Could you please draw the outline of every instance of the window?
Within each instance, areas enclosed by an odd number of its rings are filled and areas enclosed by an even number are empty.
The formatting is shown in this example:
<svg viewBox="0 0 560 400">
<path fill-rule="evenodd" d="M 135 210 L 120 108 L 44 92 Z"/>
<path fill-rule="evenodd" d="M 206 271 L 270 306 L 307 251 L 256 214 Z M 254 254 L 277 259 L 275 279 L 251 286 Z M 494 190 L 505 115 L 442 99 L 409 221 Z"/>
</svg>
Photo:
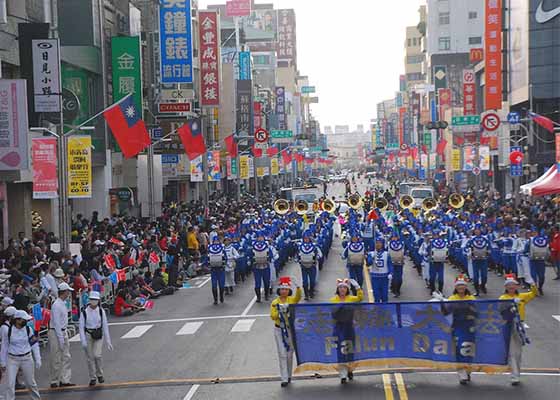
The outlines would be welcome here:
<svg viewBox="0 0 560 400">
<path fill-rule="evenodd" d="M 477 15 L 478 16 L 476 11 L 470 11 L 468 14 L 468 18 L 472 20 L 473 19 L 477 19 Z"/>
<path fill-rule="evenodd" d="M 438 46 L 440 51 L 450 50 L 451 48 L 451 41 L 450 37 L 440 37 L 439 40 L 439 46 Z"/>
<path fill-rule="evenodd" d="M 469 43 L 469 45 L 474 45 L 481 44 L 482 42 L 482 37 L 478 36 L 479 37 L 469 37 L 468 41 Z"/>
<path fill-rule="evenodd" d="M 449 25 L 450 21 L 450 13 L 448 12 L 440 12 L 439 15 L 439 24 L 442 25 Z"/>
<path fill-rule="evenodd" d="M 413 44 L 413 46 L 417 46 L 417 38 L 413 38 L 412 40 Z"/>
<path fill-rule="evenodd" d="M 253 59 L 255 65 L 267 65 L 271 63 L 270 56 L 268 55 L 255 55 Z"/>
<path fill-rule="evenodd" d="M 408 41 L 408 47 L 411 47 L 412 46 L 412 42 L 411 38 L 408 38 L 407 43 Z"/>
<path fill-rule="evenodd" d="M 418 64 L 423 62 L 424 60 L 424 55 L 409 55 L 411 56 L 407 56 L 407 63 L 410 64 Z"/>
<path fill-rule="evenodd" d="M 424 80 L 424 75 L 421 73 L 410 73 L 406 75 L 407 79 L 407 81 L 420 81 Z"/>
</svg>

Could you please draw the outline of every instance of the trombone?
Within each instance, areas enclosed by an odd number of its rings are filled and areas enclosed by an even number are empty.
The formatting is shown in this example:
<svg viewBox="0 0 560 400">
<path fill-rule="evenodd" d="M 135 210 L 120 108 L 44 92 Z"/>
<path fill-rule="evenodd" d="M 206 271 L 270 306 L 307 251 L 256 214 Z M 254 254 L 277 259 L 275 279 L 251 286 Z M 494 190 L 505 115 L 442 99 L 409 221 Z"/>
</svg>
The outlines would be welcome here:
<svg viewBox="0 0 560 400">
<path fill-rule="evenodd" d="M 290 202 L 284 199 L 279 199 L 274 202 L 273 208 L 277 215 L 285 215 L 290 212 L 290 208 L 291 208 Z"/>
</svg>

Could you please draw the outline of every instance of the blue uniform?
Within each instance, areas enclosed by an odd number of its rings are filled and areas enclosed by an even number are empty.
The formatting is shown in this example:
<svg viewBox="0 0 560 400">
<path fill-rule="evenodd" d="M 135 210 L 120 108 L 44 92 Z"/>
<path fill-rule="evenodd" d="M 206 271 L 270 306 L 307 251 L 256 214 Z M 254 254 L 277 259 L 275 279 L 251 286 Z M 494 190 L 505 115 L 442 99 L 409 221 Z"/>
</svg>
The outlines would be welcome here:
<svg viewBox="0 0 560 400">
<path fill-rule="evenodd" d="M 254 268 L 255 292 L 257 296 L 257 301 L 260 302 L 261 294 L 261 287 L 264 286 L 265 292 L 265 299 L 268 299 L 271 277 L 270 263 L 273 259 L 273 255 L 272 250 L 266 241 L 255 241 L 252 247 Z"/>
<path fill-rule="evenodd" d="M 545 280 L 545 261 L 550 255 L 548 238 L 544 236 L 540 235 L 530 239 L 527 243 L 526 252 L 529 256 L 529 261 L 531 276 L 538 287 L 541 291 Z"/>
<path fill-rule="evenodd" d="M 403 241 L 399 239 L 394 240 L 390 240 L 388 246 L 389 252 L 393 266 L 393 271 L 392 290 L 395 295 L 398 296 L 400 295 L 400 291 L 403 281 L 404 258 L 405 250 L 405 245 Z"/>
<path fill-rule="evenodd" d="M 438 285 L 438 289 L 441 293 L 443 291 L 444 283 L 444 266 L 445 262 L 443 254 L 447 254 L 448 248 L 447 241 L 441 238 L 437 238 L 431 240 L 428 245 L 428 254 L 430 261 L 429 277 L 430 287 L 431 291 L 435 291 L 435 283 L 437 279 Z"/>
<path fill-rule="evenodd" d="M 379 251 L 375 250 L 368 254 L 367 259 L 367 263 L 369 268 L 372 285 L 375 301 L 377 303 L 383 303 L 388 302 L 389 276 L 393 274 L 393 267 L 390 255 L 387 251 L 383 250 Z"/>
<path fill-rule="evenodd" d="M 350 242 L 343 251 L 342 258 L 347 260 L 347 267 L 349 274 L 350 278 L 356 280 L 361 288 L 362 287 L 364 278 L 363 275 L 363 263 L 365 259 L 365 244 L 361 241 L 356 242 Z"/>
<path fill-rule="evenodd" d="M 467 246 L 470 250 L 473 268 L 473 275 L 474 285 L 477 292 L 479 287 L 485 288 L 487 282 L 488 264 L 488 260 L 491 249 L 491 244 L 487 237 L 479 235 L 470 239 Z"/>
<path fill-rule="evenodd" d="M 309 242 L 310 243 L 302 242 L 298 249 L 298 261 L 301 267 L 303 288 L 306 298 L 313 297 L 316 283 L 317 271 L 317 263 L 322 255 L 320 248 L 313 243 Z"/>
</svg>

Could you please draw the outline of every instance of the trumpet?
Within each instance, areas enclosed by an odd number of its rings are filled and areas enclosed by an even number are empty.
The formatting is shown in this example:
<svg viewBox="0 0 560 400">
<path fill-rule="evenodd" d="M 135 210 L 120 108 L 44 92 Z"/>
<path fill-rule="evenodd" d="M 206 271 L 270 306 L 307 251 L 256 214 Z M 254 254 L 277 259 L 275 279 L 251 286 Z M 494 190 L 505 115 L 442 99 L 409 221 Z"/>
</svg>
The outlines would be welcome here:
<svg viewBox="0 0 560 400">
<path fill-rule="evenodd" d="M 295 207 L 294 207 L 296 211 L 299 215 L 306 215 L 309 210 L 309 204 L 304 200 L 299 200 L 295 202 Z"/>
<path fill-rule="evenodd" d="M 438 207 L 438 205 L 437 201 L 433 198 L 429 197 L 429 198 L 424 199 L 422 203 L 422 208 L 425 213 L 428 213 L 434 210 Z"/>
<path fill-rule="evenodd" d="M 355 194 L 353 194 L 347 199 L 348 204 L 352 209 L 357 210 L 363 207 L 363 200 L 359 195 Z"/>
<path fill-rule="evenodd" d="M 291 207 L 289 202 L 287 200 L 283 199 L 279 199 L 274 202 L 273 208 L 277 215 L 285 215 L 289 212 Z"/>
<path fill-rule="evenodd" d="M 465 200 L 463 196 L 457 193 L 454 193 L 449 196 L 448 205 L 455 209 L 459 209 L 463 207 L 465 203 Z"/>
<path fill-rule="evenodd" d="M 336 204 L 331 200 L 330 199 L 326 199 L 321 203 L 321 207 L 320 207 L 322 211 L 325 211 L 332 214 L 333 213 L 334 213 L 336 208 Z"/>
<path fill-rule="evenodd" d="M 405 195 L 400 198 L 399 204 L 402 209 L 409 209 L 413 207 L 414 205 L 414 200 L 411 196 L 407 195 Z"/>
<path fill-rule="evenodd" d="M 374 206 L 381 211 L 385 211 L 388 207 L 388 201 L 383 197 L 379 197 L 374 200 Z"/>
</svg>

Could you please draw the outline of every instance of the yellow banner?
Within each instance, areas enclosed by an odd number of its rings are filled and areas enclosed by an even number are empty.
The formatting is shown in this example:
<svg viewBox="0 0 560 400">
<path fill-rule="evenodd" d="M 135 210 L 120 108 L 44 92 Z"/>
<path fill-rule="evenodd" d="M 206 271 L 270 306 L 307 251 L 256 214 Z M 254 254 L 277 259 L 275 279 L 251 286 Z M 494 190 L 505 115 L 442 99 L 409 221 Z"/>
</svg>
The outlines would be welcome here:
<svg viewBox="0 0 560 400">
<path fill-rule="evenodd" d="M 92 193 L 91 148 L 92 142 L 90 136 L 70 136 L 68 139 L 67 149 L 68 165 L 68 190 L 69 198 L 92 198 Z"/>
<path fill-rule="evenodd" d="M 278 158 L 274 157 L 271 160 L 271 175 L 276 176 L 279 174 L 279 162 Z"/>
<path fill-rule="evenodd" d="M 261 178 L 269 175 L 269 167 L 257 167 L 257 177 L 261 177 Z"/>
<path fill-rule="evenodd" d="M 452 152 L 452 157 L 451 164 L 453 172 L 457 171 L 461 171 L 461 153 L 460 149 L 453 149 Z"/>
<path fill-rule="evenodd" d="M 408 156 L 407 159 L 407 169 L 412 169 L 414 168 L 414 164 L 413 159 L 411 156 Z"/>
<path fill-rule="evenodd" d="M 249 179 L 249 157 L 247 156 L 243 156 L 243 155 L 239 157 L 239 163 L 240 163 L 239 167 L 240 173 L 240 178 L 243 179 Z"/>
<path fill-rule="evenodd" d="M 298 162 L 297 164 L 297 168 L 298 172 L 303 172 L 304 170 L 304 163 L 302 162 Z"/>
</svg>

